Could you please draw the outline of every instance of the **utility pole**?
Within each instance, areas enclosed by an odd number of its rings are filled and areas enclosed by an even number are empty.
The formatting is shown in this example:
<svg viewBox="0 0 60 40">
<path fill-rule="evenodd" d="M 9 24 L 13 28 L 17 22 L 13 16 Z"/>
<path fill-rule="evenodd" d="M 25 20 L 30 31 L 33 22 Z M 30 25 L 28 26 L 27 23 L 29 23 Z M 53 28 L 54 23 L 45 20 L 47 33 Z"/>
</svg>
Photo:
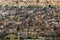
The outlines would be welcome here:
<svg viewBox="0 0 60 40">
<path fill-rule="evenodd" d="M 20 40 L 20 34 L 19 29 L 20 31 L 19 25 L 17 25 L 17 28 L 18 40 Z"/>
<path fill-rule="evenodd" d="M 19 35 L 20 33 L 18 31 L 18 40 L 20 40 L 20 36 Z"/>
<path fill-rule="evenodd" d="M 20 40 L 20 34 L 19 29 L 20 31 L 19 24 L 17 24 L 17 28 L 18 40 Z M 15 0 L 17 7 L 18 7 L 19 0 Z M 18 9 L 16 7 L 16 15 L 18 13 Z"/>
</svg>

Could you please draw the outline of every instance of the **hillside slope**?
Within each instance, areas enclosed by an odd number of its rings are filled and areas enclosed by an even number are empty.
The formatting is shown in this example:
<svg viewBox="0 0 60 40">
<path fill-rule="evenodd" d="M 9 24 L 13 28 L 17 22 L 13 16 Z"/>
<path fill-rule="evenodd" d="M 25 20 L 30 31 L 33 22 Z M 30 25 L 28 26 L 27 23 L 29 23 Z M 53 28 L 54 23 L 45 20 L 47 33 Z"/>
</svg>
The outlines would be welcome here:
<svg viewBox="0 0 60 40">
<path fill-rule="evenodd" d="M 46 5 L 47 3 L 47 5 L 51 4 L 52 5 L 58 5 L 59 7 L 60 1 L 60 0 L 38 0 L 40 1 L 34 0 L 16 0 L 18 1 L 14 0 L 0 0 L 0 5 L 12 5 L 17 6 L 18 5 L 22 6 L 33 5 L 38 5 L 36 4 L 41 5 Z M 16 3 L 17 2 L 19 3 Z"/>
</svg>

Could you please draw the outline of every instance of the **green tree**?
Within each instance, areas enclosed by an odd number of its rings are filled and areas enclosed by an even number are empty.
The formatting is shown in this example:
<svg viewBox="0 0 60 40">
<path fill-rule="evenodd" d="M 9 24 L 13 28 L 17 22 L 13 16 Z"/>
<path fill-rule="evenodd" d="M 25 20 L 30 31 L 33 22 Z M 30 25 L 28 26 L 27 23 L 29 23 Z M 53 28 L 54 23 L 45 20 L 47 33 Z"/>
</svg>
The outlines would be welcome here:
<svg viewBox="0 0 60 40">
<path fill-rule="evenodd" d="M 16 35 L 11 35 L 13 34 L 5 36 L 5 39 L 15 40 L 13 39 L 16 38 Z"/>
</svg>

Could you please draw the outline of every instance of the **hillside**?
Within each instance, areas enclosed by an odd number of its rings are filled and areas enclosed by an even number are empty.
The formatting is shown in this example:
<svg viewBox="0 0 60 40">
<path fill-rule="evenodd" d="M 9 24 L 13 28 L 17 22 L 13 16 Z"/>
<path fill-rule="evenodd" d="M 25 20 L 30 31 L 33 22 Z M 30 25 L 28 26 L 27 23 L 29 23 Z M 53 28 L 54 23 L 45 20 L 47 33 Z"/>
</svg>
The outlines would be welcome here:
<svg viewBox="0 0 60 40">
<path fill-rule="evenodd" d="M 18 6 L 22 6 L 35 5 L 39 5 L 40 7 L 40 5 L 44 6 L 45 5 L 50 5 L 48 4 L 59 6 L 60 4 L 60 0 L 37 0 L 39 1 L 35 0 L 16 0 L 18 1 L 14 0 L 0 0 L 0 5 L 10 5 L 11 7 L 11 5 L 15 6 L 20 5 Z M 16 3 L 17 2 L 19 3 Z"/>
</svg>

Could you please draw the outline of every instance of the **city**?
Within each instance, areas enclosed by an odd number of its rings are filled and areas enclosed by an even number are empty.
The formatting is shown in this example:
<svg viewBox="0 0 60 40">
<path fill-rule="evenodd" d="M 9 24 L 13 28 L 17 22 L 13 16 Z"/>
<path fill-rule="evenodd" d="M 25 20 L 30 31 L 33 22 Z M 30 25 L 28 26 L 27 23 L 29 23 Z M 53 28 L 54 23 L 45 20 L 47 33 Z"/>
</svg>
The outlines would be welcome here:
<svg viewBox="0 0 60 40">
<path fill-rule="evenodd" d="M 18 4 L 18 1 L 16 1 L 16 5 L 10 5 L 6 4 L 2 5 L 0 3 L 0 40 L 60 40 L 59 36 L 60 38 L 60 6 L 58 5 L 53 5 L 45 3 L 44 5 L 39 5 L 38 3 L 39 1 L 36 2 L 35 0 L 35 2 L 37 3 L 33 4 L 32 5 L 33 1 L 30 5 L 29 3 L 27 7 L 27 5 L 22 6 Z M 23 1 L 26 3 L 27 3 L 26 0 Z"/>
</svg>

